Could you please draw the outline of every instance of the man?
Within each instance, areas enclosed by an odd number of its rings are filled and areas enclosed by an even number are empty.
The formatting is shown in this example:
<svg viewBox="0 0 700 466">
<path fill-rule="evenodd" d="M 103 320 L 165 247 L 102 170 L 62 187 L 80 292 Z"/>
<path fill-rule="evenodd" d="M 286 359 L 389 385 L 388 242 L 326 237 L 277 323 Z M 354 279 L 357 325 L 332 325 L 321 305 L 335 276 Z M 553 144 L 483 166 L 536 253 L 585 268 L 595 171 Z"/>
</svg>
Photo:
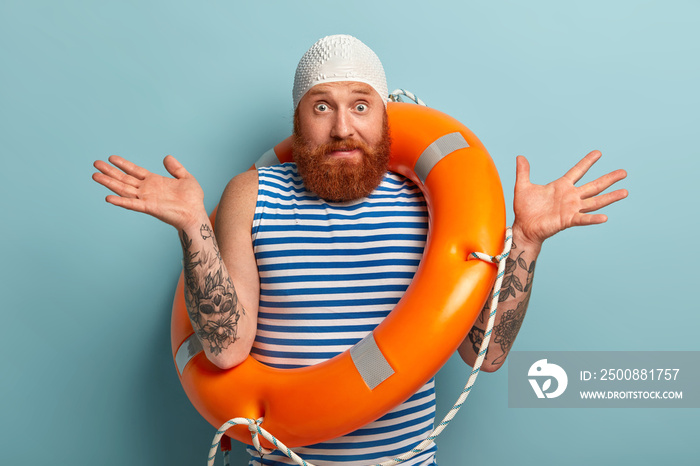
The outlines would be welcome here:
<svg viewBox="0 0 700 466">
<path fill-rule="evenodd" d="M 382 65 L 370 49 L 354 37 L 341 35 L 322 38 L 308 50 L 298 65 L 294 86 L 294 162 L 243 173 L 233 178 L 221 198 L 214 231 L 204 208 L 202 190 L 194 178 L 170 155 L 163 162 L 172 178 L 158 176 L 115 155 L 109 159 L 115 167 L 98 160 L 93 178 L 116 193 L 105 200 L 115 205 L 151 215 L 177 228 L 184 251 L 187 309 L 208 358 L 220 368 L 234 367 L 251 354 L 265 363 L 280 367 L 295 367 L 317 363 L 345 350 L 368 334 L 396 304 L 410 282 L 421 256 L 427 229 L 425 202 L 415 185 L 401 176 L 387 172 L 389 137 L 385 108 L 388 93 Z M 493 338 L 483 369 L 491 372 L 502 365 L 523 320 L 532 287 L 534 265 L 544 240 L 567 227 L 605 222 L 606 215 L 589 213 L 627 196 L 625 189 L 599 194 L 627 175 L 620 169 L 577 188 L 575 184 L 601 155 L 593 150 L 561 178 L 545 186 L 530 184 L 528 160 L 518 156 L 514 203 L 513 250 L 508 265 Z M 429 434 L 434 418 L 434 388 L 432 380 L 413 397 L 377 421 L 346 436 L 318 445 L 295 449 L 303 457 L 317 464 L 374 464 L 409 450 Z M 470 366 L 475 361 L 489 311 L 485 309 L 458 351 Z M 435 446 L 405 464 L 435 464 Z M 287 461 L 278 451 L 256 464 Z"/>
</svg>

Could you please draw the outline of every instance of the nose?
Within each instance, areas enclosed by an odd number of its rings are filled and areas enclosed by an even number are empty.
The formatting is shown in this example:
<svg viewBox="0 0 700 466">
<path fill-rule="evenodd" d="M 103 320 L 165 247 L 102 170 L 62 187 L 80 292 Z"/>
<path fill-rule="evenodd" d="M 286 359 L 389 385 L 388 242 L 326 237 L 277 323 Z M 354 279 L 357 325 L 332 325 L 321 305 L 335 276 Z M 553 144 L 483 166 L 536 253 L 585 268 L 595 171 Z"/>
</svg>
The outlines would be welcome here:
<svg viewBox="0 0 700 466">
<path fill-rule="evenodd" d="M 352 124 L 351 117 L 344 111 L 337 111 L 335 117 L 330 136 L 337 139 L 346 139 L 353 136 L 354 132 Z"/>
</svg>

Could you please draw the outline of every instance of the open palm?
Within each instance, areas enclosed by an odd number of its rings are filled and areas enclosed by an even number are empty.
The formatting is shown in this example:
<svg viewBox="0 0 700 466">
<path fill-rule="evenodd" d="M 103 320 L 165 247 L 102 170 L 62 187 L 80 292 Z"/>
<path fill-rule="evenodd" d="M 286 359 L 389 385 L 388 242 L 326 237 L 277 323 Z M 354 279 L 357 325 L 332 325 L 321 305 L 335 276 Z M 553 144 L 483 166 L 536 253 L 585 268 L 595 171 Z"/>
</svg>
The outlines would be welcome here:
<svg viewBox="0 0 700 466">
<path fill-rule="evenodd" d="M 169 155 L 163 161 L 165 168 L 174 177 L 171 178 L 152 173 L 121 157 L 112 155 L 108 160 L 112 164 L 99 160 L 93 164 L 99 173 L 93 173 L 93 179 L 116 194 L 107 196 L 106 201 L 117 206 L 151 215 L 179 229 L 183 229 L 197 222 L 203 209 L 203 191 L 194 177 L 173 157 Z"/>
<path fill-rule="evenodd" d="M 575 185 L 601 156 L 600 151 L 591 151 L 562 177 L 546 185 L 532 184 L 529 179 L 530 168 L 527 159 L 522 156 L 518 156 L 514 200 L 514 210 L 515 218 L 513 229 L 518 229 L 523 239 L 540 245 L 544 240 L 569 227 L 597 224 L 607 221 L 607 215 L 591 213 L 626 197 L 628 193 L 623 189 L 604 194 L 600 194 L 618 181 L 626 177 L 626 172 L 622 170 L 613 171 L 581 186 Z"/>
</svg>

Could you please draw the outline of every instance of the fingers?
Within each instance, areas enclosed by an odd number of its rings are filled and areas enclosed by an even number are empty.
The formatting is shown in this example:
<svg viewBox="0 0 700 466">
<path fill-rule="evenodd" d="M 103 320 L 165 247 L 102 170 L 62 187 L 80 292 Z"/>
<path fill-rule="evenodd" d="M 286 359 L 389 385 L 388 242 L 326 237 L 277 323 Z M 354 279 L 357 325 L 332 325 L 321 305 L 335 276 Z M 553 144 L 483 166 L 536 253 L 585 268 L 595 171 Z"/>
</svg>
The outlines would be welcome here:
<svg viewBox="0 0 700 466">
<path fill-rule="evenodd" d="M 175 159 L 172 155 L 167 155 L 164 160 L 163 163 L 167 171 L 174 177 L 178 179 L 181 179 L 189 176 L 189 173 L 180 162 Z"/>
<path fill-rule="evenodd" d="M 582 200 L 599 194 L 617 182 L 625 178 L 627 175 L 626 171 L 620 169 L 602 176 L 595 180 L 585 184 L 579 188 Z"/>
<path fill-rule="evenodd" d="M 93 166 L 102 173 L 107 176 L 119 181 L 123 183 L 134 187 L 138 187 L 139 180 L 115 168 L 111 165 L 101 160 L 99 160 L 94 162 Z"/>
<path fill-rule="evenodd" d="M 93 165 L 101 173 L 94 173 L 92 177 L 94 181 L 98 182 L 120 196 L 132 197 L 136 197 L 138 188 L 141 182 L 150 173 L 146 170 L 119 156 L 113 155 L 108 159 L 115 167 L 101 160 L 95 161 Z"/>
<path fill-rule="evenodd" d="M 628 191 L 624 189 L 620 189 L 613 192 L 593 197 L 583 200 L 581 212 L 590 212 L 595 211 L 628 197 Z"/>
<path fill-rule="evenodd" d="M 151 172 L 119 156 L 111 155 L 108 160 L 127 174 L 132 176 L 139 180 L 143 180 Z"/>
<path fill-rule="evenodd" d="M 144 201 L 139 199 L 123 197 L 120 196 L 108 195 L 105 200 L 109 203 L 114 205 L 120 207 L 130 210 L 140 212 L 146 212 L 146 206 Z"/>
<path fill-rule="evenodd" d="M 571 226 L 583 226 L 599 224 L 606 222 L 608 218 L 605 214 L 585 214 L 581 213 L 574 216 Z"/>
<path fill-rule="evenodd" d="M 591 167 L 602 155 L 600 151 L 596 150 L 590 152 L 565 174 L 563 177 L 569 181 L 574 184 L 580 180 Z"/>
<path fill-rule="evenodd" d="M 518 185 L 529 184 L 530 180 L 530 166 L 528 160 L 523 156 L 521 155 L 516 157 L 516 190 Z"/>
<path fill-rule="evenodd" d="M 131 197 L 137 197 L 137 188 L 129 184 L 116 179 L 104 173 L 94 173 L 92 176 L 93 180 L 109 189 L 116 194 L 120 196 Z"/>
</svg>

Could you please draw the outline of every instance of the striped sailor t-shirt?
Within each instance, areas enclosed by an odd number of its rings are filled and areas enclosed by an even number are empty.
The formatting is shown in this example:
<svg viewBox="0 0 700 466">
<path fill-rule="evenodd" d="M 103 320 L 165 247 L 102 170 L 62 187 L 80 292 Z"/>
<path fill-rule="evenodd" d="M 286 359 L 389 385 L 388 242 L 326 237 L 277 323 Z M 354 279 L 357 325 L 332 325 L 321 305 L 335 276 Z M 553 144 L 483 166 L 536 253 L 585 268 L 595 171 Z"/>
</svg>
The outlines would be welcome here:
<svg viewBox="0 0 700 466">
<path fill-rule="evenodd" d="M 258 169 L 259 188 L 252 232 L 253 245 L 260 278 L 260 296 L 257 332 L 251 355 L 262 363 L 279 368 L 292 368 L 313 365 L 331 358 L 350 348 L 374 329 L 389 313 L 398 302 L 411 282 L 422 256 L 428 228 L 428 213 L 423 195 L 413 182 L 395 173 L 388 172 L 378 187 L 367 198 L 341 203 L 327 202 L 305 189 L 294 163 L 286 163 Z M 432 430 L 435 413 L 434 379 L 408 400 L 376 421 L 345 436 L 318 444 L 294 449 L 302 458 L 318 465 L 340 464 L 354 466 L 378 463 L 405 453 L 425 439 Z M 261 458 L 255 450 L 249 447 L 252 465 L 295 464 L 278 450 Z M 417 465 L 435 464 L 435 444 L 404 464 Z"/>
</svg>

